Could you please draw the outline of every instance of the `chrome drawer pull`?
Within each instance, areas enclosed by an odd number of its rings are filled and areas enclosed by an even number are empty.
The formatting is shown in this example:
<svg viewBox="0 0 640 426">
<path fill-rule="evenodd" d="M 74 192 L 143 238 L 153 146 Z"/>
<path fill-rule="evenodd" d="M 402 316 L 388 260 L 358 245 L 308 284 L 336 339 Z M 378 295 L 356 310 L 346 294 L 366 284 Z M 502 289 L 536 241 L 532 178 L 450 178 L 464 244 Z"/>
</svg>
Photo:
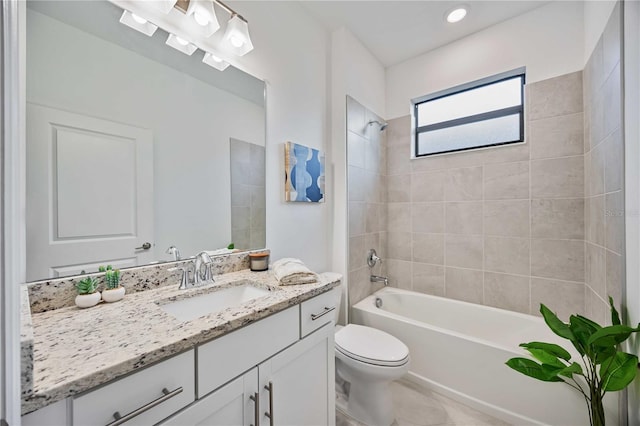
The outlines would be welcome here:
<svg viewBox="0 0 640 426">
<path fill-rule="evenodd" d="M 325 307 L 323 311 L 318 314 L 311 314 L 311 320 L 314 321 L 323 316 L 335 310 L 335 306 L 333 307 Z"/>
<path fill-rule="evenodd" d="M 162 396 L 135 410 L 123 416 L 117 411 L 113 414 L 115 420 L 106 426 L 117 426 L 122 424 L 132 419 L 154 407 L 183 392 L 183 388 L 180 387 L 170 392 L 165 388 L 161 389 L 163 394 Z"/>
<path fill-rule="evenodd" d="M 273 404 L 273 384 L 270 380 L 269 384 L 264 386 L 264 389 L 268 390 L 269 394 L 269 412 L 265 412 L 264 415 L 268 418 L 270 419 L 270 426 L 274 426 Z"/>
<path fill-rule="evenodd" d="M 255 392 L 254 395 L 251 395 L 250 398 L 255 404 L 254 411 L 254 424 L 250 424 L 250 426 L 259 426 L 260 420 L 259 397 L 259 393 Z"/>
</svg>

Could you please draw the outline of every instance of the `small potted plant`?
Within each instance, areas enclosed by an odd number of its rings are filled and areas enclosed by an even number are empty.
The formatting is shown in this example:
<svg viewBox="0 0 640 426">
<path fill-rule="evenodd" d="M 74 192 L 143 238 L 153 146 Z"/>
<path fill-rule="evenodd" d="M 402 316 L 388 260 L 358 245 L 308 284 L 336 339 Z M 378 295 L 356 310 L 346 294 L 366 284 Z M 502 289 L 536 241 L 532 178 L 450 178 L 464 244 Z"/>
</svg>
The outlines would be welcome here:
<svg viewBox="0 0 640 426">
<path fill-rule="evenodd" d="M 120 270 L 114 270 L 110 264 L 106 268 L 102 266 L 99 267 L 99 271 L 105 273 L 105 289 L 102 293 L 102 299 L 108 302 L 113 302 L 121 300 L 125 294 L 125 288 L 119 284 L 120 276 Z"/>
<path fill-rule="evenodd" d="M 78 294 L 75 299 L 75 304 L 80 308 L 86 308 L 94 306 L 100 302 L 101 298 L 101 294 L 97 290 L 98 285 L 98 281 L 95 277 L 89 276 L 79 281 L 76 285 L 76 287 Z"/>
</svg>

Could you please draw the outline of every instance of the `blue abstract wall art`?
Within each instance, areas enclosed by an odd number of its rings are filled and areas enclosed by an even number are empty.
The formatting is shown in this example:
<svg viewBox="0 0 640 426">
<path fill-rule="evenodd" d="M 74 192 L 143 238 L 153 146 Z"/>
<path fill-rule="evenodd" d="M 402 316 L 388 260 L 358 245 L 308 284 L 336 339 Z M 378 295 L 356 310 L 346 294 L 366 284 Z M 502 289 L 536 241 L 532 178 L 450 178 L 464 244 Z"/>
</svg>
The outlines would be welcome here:
<svg viewBox="0 0 640 426">
<path fill-rule="evenodd" d="M 319 150 L 311 148 L 291 142 L 285 142 L 285 200 L 289 202 L 324 202 L 325 188 L 325 157 Z"/>
</svg>

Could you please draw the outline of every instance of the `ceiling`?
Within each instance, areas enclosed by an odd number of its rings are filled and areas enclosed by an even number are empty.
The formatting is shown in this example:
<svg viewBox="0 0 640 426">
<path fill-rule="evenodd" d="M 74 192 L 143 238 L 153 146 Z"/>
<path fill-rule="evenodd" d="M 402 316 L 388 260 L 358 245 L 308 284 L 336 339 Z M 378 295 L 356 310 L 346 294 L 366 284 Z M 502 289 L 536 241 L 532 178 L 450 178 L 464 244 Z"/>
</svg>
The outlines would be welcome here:
<svg viewBox="0 0 640 426">
<path fill-rule="evenodd" d="M 386 67 L 399 63 L 423 53 L 447 44 L 500 22 L 524 13 L 549 2 L 541 0 L 485 1 L 481 0 L 443 1 L 381 1 L 359 0 L 344 1 L 322 0 L 300 0 L 303 6 L 331 32 L 344 26 L 361 41 L 378 60 Z M 468 14 L 461 22 L 454 24 L 447 23 L 444 15 L 460 3 L 468 5 Z"/>
</svg>

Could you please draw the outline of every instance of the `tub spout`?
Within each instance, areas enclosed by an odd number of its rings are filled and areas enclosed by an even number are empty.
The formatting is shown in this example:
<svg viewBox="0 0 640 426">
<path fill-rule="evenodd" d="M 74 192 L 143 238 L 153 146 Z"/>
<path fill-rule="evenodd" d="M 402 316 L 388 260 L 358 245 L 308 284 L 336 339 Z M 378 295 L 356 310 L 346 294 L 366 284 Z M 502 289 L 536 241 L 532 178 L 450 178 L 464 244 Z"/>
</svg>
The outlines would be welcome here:
<svg viewBox="0 0 640 426">
<path fill-rule="evenodd" d="M 388 286 L 388 278 L 386 277 L 374 275 L 371 275 L 370 278 L 370 282 L 383 282 L 385 286 Z"/>
</svg>

